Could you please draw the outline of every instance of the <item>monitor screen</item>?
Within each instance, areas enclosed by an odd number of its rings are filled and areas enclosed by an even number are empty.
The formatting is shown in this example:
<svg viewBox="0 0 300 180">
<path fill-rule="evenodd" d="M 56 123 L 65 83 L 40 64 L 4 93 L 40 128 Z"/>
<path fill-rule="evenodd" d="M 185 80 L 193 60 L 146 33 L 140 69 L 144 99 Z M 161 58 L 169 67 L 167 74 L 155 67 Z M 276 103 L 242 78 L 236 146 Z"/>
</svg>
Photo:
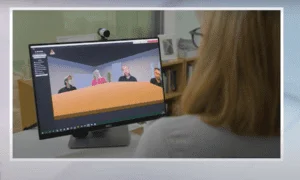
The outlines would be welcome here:
<svg viewBox="0 0 300 180">
<path fill-rule="evenodd" d="M 161 69 L 160 52 L 158 38 L 148 39 L 120 40 L 97 42 L 83 42 L 55 44 L 41 44 L 29 45 L 37 116 L 40 139 L 44 139 L 54 137 L 71 134 L 75 131 L 82 129 L 95 130 L 101 128 L 105 128 L 133 123 L 141 121 L 151 120 L 165 115 L 164 93 L 161 78 L 160 67 Z"/>
</svg>

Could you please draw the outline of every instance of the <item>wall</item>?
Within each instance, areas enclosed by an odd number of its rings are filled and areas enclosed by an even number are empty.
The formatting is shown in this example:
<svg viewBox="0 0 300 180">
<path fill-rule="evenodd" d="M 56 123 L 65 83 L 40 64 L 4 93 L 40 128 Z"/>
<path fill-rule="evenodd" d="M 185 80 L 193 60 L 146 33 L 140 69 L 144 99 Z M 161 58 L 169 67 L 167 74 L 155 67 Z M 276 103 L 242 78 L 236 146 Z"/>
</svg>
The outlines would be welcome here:
<svg viewBox="0 0 300 180">
<path fill-rule="evenodd" d="M 14 72 L 21 72 L 21 67 L 25 62 L 29 60 L 28 44 L 39 43 L 49 43 L 56 42 L 56 36 L 65 36 L 78 35 L 91 34 L 96 32 L 98 28 L 105 27 L 111 31 L 111 39 L 119 38 L 120 39 L 129 38 L 146 37 L 153 36 L 153 11 L 13 11 L 13 64 Z"/>
<path fill-rule="evenodd" d="M 175 24 L 176 34 L 178 36 L 185 39 L 190 39 L 191 37 L 189 32 L 194 29 L 200 26 L 195 11 L 177 11 L 176 14 Z"/>
<path fill-rule="evenodd" d="M 50 76 L 51 92 L 53 94 L 57 94 L 58 90 L 64 87 L 64 78 L 69 75 L 82 74 L 90 74 L 90 80 L 91 82 L 92 78 L 93 67 L 73 62 L 55 58 L 51 57 L 48 57 L 49 72 Z M 73 80 L 74 85 L 76 85 L 76 77 L 74 77 Z"/>
<path fill-rule="evenodd" d="M 179 37 L 181 38 L 190 39 L 191 37 L 189 33 L 189 31 L 190 31 L 200 26 L 195 11 L 165 11 L 164 14 L 164 33 L 167 34 L 175 34 Z"/>
<path fill-rule="evenodd" d="M 113 74 L 112 69 L 112 64 L 116 63 L 120 63 L 128 66 L 132 75 L 132 76 L 136 77 L 138 81 L 144 81 L 149 82 L 152 77 L 153 73 L 153 69 L 151 68 L 151 64 L 153 64 L 157 66 L 155 67 L 159 66 L 159 54 L 158 49 L 156 49 L 149 51 L 145 52 L 132 56 L 121 59 L 118 60 L 111 63 L 104 64 L 97 67 L 101 73 L 101 75 L 107 79 L 107 73 L 110 72 Z M 119 70 L 121 71 L 121 67 Z M 119 72 L 115 72 L 118 73 L 119 75 Z"/>
<path fill-rule="evenodd" d="M 299 69 L 300 65 L 299 56 L 299 42 L 300 36 L 298 32 L 299 32 L 300 28 L 300 19 L 295 17 L 299 14 L 299 12 L 297 8 L 294 9 L 289 11 L 284 11 L 284 18 L 286 19 L 284 22 L 284 42 L 281 42 L 288 46 L 284 48 L 284 60 L 285 58 L 284 65 L 284 90 L 285 94 L 289 94 L 290 96 L 297 97 L 294 99 L 300 100 L 300 73 Z"/>
<path fill-rule="evenodd" d="M 176 11 L 164 11 L 164 34 L 176 34 Z"/>
</svg>

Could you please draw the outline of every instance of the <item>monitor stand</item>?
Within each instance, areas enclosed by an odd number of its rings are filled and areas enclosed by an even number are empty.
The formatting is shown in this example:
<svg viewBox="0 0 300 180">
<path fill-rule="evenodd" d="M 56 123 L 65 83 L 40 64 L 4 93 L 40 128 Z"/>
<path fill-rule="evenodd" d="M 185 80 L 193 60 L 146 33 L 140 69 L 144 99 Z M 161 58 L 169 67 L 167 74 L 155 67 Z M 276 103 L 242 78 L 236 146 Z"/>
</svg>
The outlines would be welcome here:
<svg viewBox="0 0 300 180">
<path fill-rule="evenodd" d="M 88 131 L 84 132 L 74 133 L 70 138 L 69 143 L 68 145 L 70 149 L 92 148 L 113 147 L 128 146 L 130 143 L 130 133 L 127 125 L 125 126 L 119 126 L 101 130 L 93 131 L 88 132 Z"/>
</svg>

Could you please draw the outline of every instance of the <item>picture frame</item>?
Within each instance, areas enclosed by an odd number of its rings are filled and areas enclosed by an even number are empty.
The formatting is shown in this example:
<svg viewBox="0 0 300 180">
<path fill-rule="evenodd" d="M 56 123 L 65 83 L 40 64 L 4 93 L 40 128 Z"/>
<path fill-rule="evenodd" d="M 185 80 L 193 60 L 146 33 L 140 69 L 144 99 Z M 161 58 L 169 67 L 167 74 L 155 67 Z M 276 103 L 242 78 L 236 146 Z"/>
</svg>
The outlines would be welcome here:
<svg viewBox="0 0 300 180">
<path fill-rule="evenodd" d="M 163 35 L 158 35 L 160 48 L 161 58 L 162 61 L 175 60 L 178 58 L 178 50 L 177 39 L 176 35 L 172 34 L 161 34 Z"/>
</svg>

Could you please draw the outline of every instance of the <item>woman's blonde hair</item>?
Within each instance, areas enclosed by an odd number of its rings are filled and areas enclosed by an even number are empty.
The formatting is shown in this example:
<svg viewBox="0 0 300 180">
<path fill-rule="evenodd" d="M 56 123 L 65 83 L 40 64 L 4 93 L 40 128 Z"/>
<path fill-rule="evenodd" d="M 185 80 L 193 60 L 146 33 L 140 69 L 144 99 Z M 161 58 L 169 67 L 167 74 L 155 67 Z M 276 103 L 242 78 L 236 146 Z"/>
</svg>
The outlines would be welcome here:
<svg viewBox="0 0 300 180">
<path fill-rule="evenodd" d="M 206 12 L 201 12 L 202 17 L 201 27 L 203 35 L 199 51 L 199 56 L 191 79 L 181 98 L 181 107 L 184 114 L 196 114 L 205 122 L 211 125 L 229 128 L 232 132 L 240 135 L 259 136 L 273 136 L 280 135 L 280 11 L 208 11 Z"/>
</svg>

